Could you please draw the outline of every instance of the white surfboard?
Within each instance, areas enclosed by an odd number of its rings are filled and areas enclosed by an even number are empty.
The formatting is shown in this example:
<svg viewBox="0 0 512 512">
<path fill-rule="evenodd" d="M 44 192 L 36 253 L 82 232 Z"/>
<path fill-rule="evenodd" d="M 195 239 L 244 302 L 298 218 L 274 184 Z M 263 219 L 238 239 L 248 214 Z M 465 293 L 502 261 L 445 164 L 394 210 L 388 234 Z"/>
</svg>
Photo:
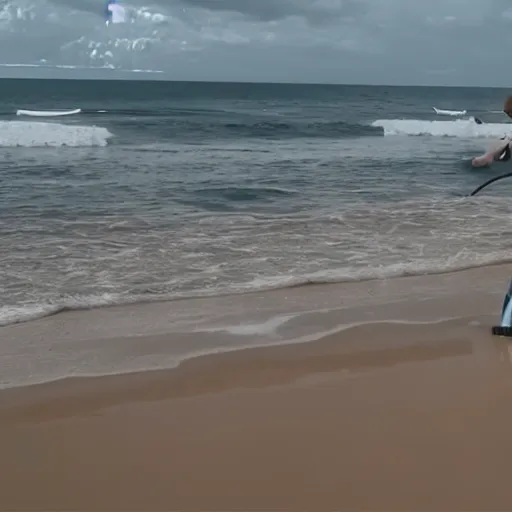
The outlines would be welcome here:
<svg viewBox="0 0 512 512">
<path fill-rule="evenodd" d="M 435 107 L 432 107 L 436 114 L 440 115 L 455 116 L 462 116 L 467 114 L 467 111 L 465 110 L 458 111 L 454 110 L 449 110 L 439 109 Z"/>
<path fill-rule="evenodd" d="M 54 117 L 70 115 L 76 114 L 81 112 L 81 109 L 77 109 L 62 111 L 49 111 L 27 110 L 21 109 L 17 110 L 16 115 L 21 116 L 26 115 L 24 116 L 41 117 Z"/>
</svg>

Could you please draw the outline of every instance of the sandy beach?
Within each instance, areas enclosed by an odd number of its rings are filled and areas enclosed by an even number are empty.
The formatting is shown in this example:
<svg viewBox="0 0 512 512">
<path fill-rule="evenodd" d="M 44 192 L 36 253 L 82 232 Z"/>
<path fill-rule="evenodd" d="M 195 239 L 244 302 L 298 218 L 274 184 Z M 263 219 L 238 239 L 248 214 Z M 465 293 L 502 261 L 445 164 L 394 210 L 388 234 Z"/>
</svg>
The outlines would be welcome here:
<svg viewBox="0 0 512 512">
<path fill-rule="evenodd" d="M 177 368 L 92 377 L 72 375 L 40 384 L 7 386 L 0 394 L 0 510 L 503 510 L 512 508 L 512 492 L 508 476 L 512 468 L 510 436 L 512 424 L 512 343 L 490 335 L 490 327 L 499 321 L 499 313 L 511 266 L 481 268 L 455 274 L 342 285 L 287 290 L 288 308 L 299 311 L 299 296 L 331 295 L 331 311 L 301 311 L 290 339 L 283 344 L 186 358 Z M 4 348 L 3 365 L 21 369 L 21 356 L 6 352 L 9 342 L 24 340 L 28 351 L 32 334 L 48 350 L 45 340 L 80 339 L 80 319 L 102 314 L 104 330 L 108 314 L 133 319 L 137 310 L 117 309 L 70 313 L 3 329 Z M 118 331 L 124 327 L 118 321 L 111 337 L 82 337 L 93 346 L 147 347 L 148 353 L 158 347 L 185 344 L 185 338 L 163 324 L 131 338 Z M 267 295 L 265 303 L 281 316 L 282 292 Z M 314 332 L 325 333 L 308 343 L 292 344 L 293 338 L 304 339 Z M 275 341 L 277 326 L 273 337 L 265 330 L 255 342 Z M 217 326 L 209 333 L 219 339 L 229 335 Z M 139 328 L 148 312 L 139 307 Z M 200 329 L 186 338 L 200 337 Z M 251 311 L 245 302 L 247 323 Z M 153 312 L 164 306 L 151 305 Z"/>
</svg>

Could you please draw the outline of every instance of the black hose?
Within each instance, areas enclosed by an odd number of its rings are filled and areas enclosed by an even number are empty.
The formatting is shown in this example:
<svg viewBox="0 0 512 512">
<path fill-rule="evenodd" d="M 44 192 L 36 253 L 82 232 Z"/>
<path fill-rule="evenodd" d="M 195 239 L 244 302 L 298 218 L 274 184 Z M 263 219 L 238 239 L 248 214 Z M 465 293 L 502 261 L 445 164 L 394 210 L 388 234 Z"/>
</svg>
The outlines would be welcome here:
<svg viewBox="0 0 512 512">
<path fill-rule="evenodd" d="M 470 195 L 470 196 L 474 196 L 475 195 L 484 188 L 494 182 L 508 177 L 512 177 L 512 172 L 510 172 L 490 179 L 475 189 Z"/>
</svg>

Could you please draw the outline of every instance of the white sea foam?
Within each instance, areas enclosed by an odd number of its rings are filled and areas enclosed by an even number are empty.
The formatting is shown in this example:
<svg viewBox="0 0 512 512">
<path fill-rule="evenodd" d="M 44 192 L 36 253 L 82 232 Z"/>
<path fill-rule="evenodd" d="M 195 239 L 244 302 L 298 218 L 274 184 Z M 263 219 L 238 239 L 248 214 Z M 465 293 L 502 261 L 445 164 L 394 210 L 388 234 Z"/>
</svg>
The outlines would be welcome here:
<svg viewBox="0 0 512 512">
<path fill-rule="evenodd" d="M 77 311 L 87 309 L 120 305 L 125 305 L 136 302 L 144 302 L 143 297 L 139 298 L 135 297 L 123 297 L 119 294 L 112 294 L 105 293 L 98 295 L 70 296 L 58 302 L 56 301 L 15 305 L 6 305 L 0 307 L 0 327 L 13 324 L 30 321 L 49 316 L 65 311 Z"/>
<path fill-rule="evenodd" d="M 417 136 L 455 137 L 460 138 L 501 137 L 509 134 L 512 130 L 510 125 L 500 123 L 478 124 L 472 119 L 466 120 L 441 121 L 394 119 L 384 119 L 373 121 L 372 126 L 382 128 L 385 136 L 394 135 Z"/>
<path fill-rule="evenodd" d="M 106 146 L 108 139 L 114 135 L 105 128 L 97 126 L 65 125 L 67 124 L 43 122 L 7 121 L 2 121 L 0 124 L 0 147 L 42 147 L 46 146 L 53 147 L 69 146 L 76 147 L 101 146 Z"/>
<path fill-rule="evenodd" d="M 245 323 L 237 325 L 228 325 L 220 327 L 207 327 L 194 329 L 194 332 L 226 332 L 233 335 L 245 336 L 256 335 L 274 335 L 278 328 L 284 325 L 292 319 L 296 318 L 297 314 L 287 314 L 283 315 L 273 316 L 270 318 L 260 322 L 254 323 Z"/>
<path fill-rule="evenodd" d="M 329 284 L 422 275 L 433 275 L 481 267 L 487 265 L 512 262 L 508 252 L 503 251 L 487 254 L 467 254 L 462 254 L 451 257 L 403 263 L 397 263 L 363 269 L 349 268 L 334 268 L 302 275 L 298 274 L 279 275 L 257 278 L 245 282 L 228 283 L 221 289 L 204 288 L 174 293 L 146 294 L 137 294 L 106 293 L 99 295 L 71 296 L 58 301 L 36 303 L 0 306 L 0 326 L 30 321 L 61 312 L 130 304 L 155 302 L 191 298 L 222 296 L 228 294 L 240 294 L 282 289 L 314 284 Z M 283 322 L 289 321 L 287 316 L 264 325 L 234 327 L 229 331 L 235 334 L 254 334 L 262 330 L 268 333 L 274 330 Z"/>
</svg>

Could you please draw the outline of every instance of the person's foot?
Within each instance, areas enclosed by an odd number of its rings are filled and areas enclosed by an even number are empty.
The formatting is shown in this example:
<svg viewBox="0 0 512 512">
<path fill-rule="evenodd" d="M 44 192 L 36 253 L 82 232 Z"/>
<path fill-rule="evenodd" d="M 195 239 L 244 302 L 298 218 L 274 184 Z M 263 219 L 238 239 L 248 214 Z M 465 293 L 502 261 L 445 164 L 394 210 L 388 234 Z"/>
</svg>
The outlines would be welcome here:
<svg viewBox="0 0 512 512">
<path fill-rule="evenodd" d="M 490 165 L 493 161 L 493 155 L 491 152 L 490 154 L 482 155 L 484 156 L 474 157 L 472 160 L 472 166 L 475 167 L 482 167 Z"/>
</svg>

